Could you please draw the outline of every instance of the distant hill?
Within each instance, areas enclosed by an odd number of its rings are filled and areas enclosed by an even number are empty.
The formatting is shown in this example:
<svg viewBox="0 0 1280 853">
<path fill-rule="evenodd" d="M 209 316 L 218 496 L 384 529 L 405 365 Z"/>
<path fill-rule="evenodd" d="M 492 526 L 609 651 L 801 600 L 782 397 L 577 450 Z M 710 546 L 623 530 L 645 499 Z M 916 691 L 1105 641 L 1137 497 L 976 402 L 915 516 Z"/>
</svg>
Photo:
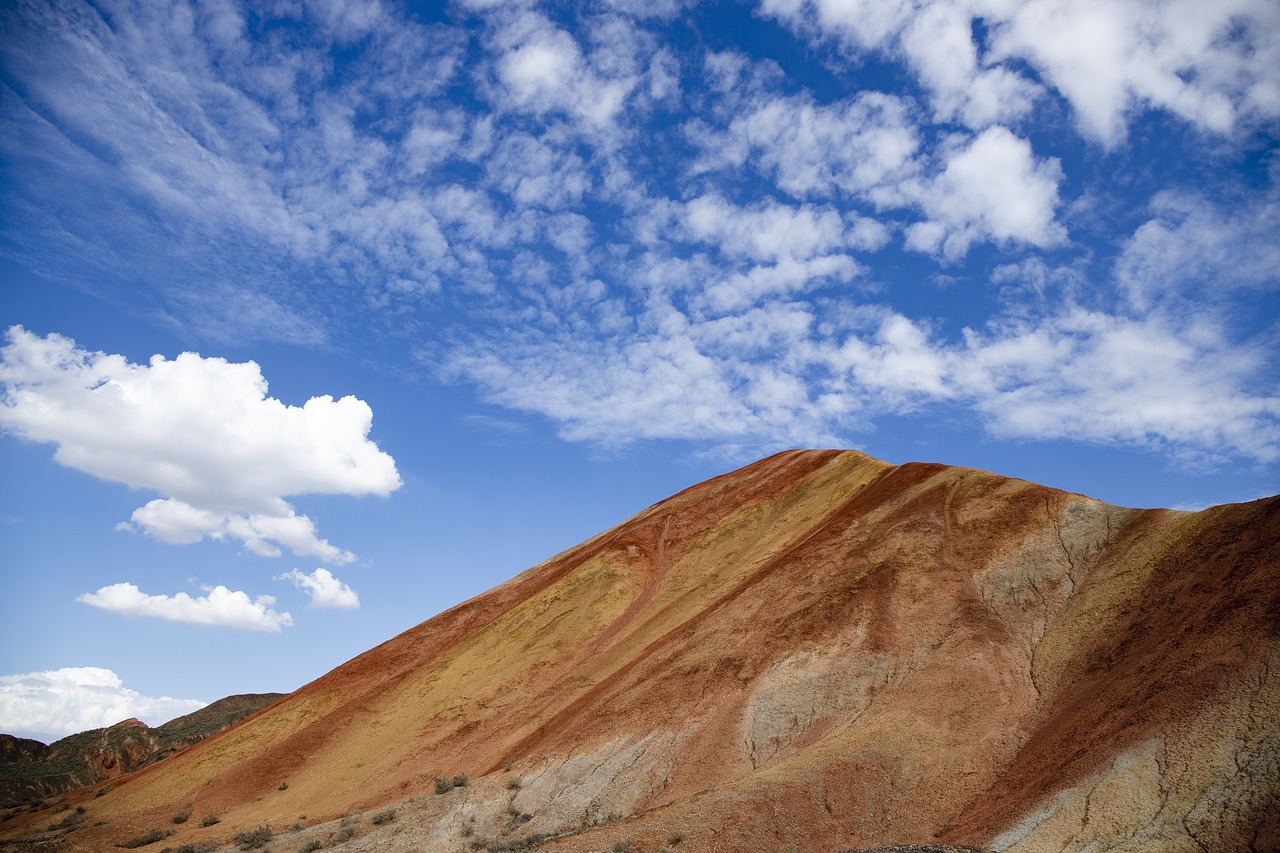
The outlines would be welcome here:
<svg viewBox="0 0 1280 853">
<path fill-rule="evenodd" d="M 81 791 L 56 806 L 84 810 L 77 825 L 57 830 L 59 850 L 100 850 L 162 838 L 175 849 L 210 849 L 286 833 L 282 848 L 399 851 L 786 851 L 982 849 L 1005 851 L 1259 851 L 1280 849 L 1280 497 L 1192 512 L 1128 509 L 977 470 L 933 464 L 890 465 L 850 451 L 792 451 L 702 483 L 382 644 L 227 730 L 127 777 L 102 798 Z M 0 839 L 48 833 L 57 817 L 50 809 L 0 824 Z M 219 822 L 169 821 L 186 810 Z"/>
<path fill-rule="evenodd" d="M 33 803 L 78 788 L 101 783 L 168 757 L 243 719 L 285 695 L 273 693 L 238 695 L 224 698 L 192 713 L 152 729 L 134 718 L 109 727 L 75 734 L 46 745 L 38 741 L 0 733 L 0 808 Z"/>
</svg>

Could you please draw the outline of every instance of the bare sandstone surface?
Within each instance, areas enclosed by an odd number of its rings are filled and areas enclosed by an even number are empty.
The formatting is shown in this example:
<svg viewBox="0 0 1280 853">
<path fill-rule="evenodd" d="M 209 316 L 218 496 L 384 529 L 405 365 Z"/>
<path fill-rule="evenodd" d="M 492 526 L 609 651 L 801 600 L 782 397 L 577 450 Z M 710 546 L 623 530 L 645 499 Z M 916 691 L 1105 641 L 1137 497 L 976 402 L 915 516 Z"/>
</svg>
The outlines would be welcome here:
<svg viewBox="0 0 1280 853">
<path fill-rule="evenodd" d="M 391 639 L 230 729 L 152 767 L 121 777 L 108 795 L 72 794 L 59 808 L 84 807 L 87 820 L 58 833 L 57 849 L 98 851 L 157 828 L 175 831 L 156 846 L 230 846 L 235 834 L 268 827 L 276 850 L 546 850 L 807 851 L 884 850 L 1137 851 L 1280 850 L 1280 497 L 1193 513 L 1126 509 L 979 471 L 931 464 L 888 465 L 855 452 L 794 450 L 693 487 L 486 593 Z M 51 824 L 46 813 L 18 815 L 0 825 L 0 846 L 16 850 Z M 172 824 L 169 816 L 184 808 L 220 821 Z M 467 784 L 435 790 L 462 773 Z"/>
</svg>

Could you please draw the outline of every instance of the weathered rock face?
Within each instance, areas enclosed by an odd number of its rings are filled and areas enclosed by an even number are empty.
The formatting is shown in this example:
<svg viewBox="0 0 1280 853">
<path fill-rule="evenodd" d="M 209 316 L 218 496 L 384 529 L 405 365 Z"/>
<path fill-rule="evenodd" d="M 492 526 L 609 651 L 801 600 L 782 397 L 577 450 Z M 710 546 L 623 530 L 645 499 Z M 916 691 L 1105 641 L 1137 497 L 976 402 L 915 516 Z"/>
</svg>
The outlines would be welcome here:
<svg viewBox="0 0 1280 853">
<path fill-rule="evenodd" d="M 850 451 L 785 453 L 687 490 L 607 532 L 385 643 L 291 695 L 264 713 L 128 780 L 90 809 L 102 824 L 71 836 L 82 845 L 113 843 L 182 803 L 223 816 L 216 830 L 185 830 L 174 841 L 373 808 L 421 796 L 411 833 L 401 826 L 378 841 L 379 850 L 465 850 L 478 841 L 508 843 L 531 834 L 564 834 L 544 849 L 602 849 L 625 837 L 650 850 L 680 839 L 680 850 L 839 850 L 913 844 L 1028 850 L 1274 850 L 1280 828 L 1280 498 L 1192 513 L 1125 509 L 978 471 L 923 464 L 891 466 Z M 472 784 L 446 797 L 430 796 L 435 777 L 469 773 Z"/>
<path fill-rule="evenodd" d="M 100 784 L 169 756 L 242 719 L 279 698 L 284 694 L 253 694 L 228 697 L 193 713 L 152 729 L 137 719 L 126 720 L 109 727 L 75 734 L 47 746 L 37 741 L 0 734 L 0 808 L 32 803 L 82 787 Z"/>
</svg>

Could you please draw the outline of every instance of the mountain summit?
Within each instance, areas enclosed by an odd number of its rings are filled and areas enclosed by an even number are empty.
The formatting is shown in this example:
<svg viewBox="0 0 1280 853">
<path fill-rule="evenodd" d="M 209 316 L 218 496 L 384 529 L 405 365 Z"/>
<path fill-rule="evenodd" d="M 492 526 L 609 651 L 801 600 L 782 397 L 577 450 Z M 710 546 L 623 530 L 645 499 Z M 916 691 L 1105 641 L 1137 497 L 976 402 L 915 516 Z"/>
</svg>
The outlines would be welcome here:
<svg viewBox="0 0 1280 853">
<path fill-rule="evenodd" d="M 690 488 L 621 524 L 380 645 L 224 732 L 118 782 L 106 796 L 70 798 L 88 812 L 59 849 L 100 849 L 162 827 L 180 809 L 220 820 L 176 825 L 174 843 L 220 843 L 261 826 L 280 834 L 296 823 L 329 845 L 378 832 L 377 850 L 514 849 L 534 838 L 544 850 L 671 849 L 694 851 L 830 851 L 898 844 L 964 845 L 997 850 L 1273 850 L 1280 840 L 1280 497 L 1191 512 L 1127 509 L 985 472 L 933 464 L 889 465 L 853 451 L 790 451 Z M 44 813 L 3 824 L 3 834 L 34 833 Z M 381 818 L 357 823 L 354 815 L 380 809 Z M 344 829 L 315 827 L 347 814 Z"/>
</svg>

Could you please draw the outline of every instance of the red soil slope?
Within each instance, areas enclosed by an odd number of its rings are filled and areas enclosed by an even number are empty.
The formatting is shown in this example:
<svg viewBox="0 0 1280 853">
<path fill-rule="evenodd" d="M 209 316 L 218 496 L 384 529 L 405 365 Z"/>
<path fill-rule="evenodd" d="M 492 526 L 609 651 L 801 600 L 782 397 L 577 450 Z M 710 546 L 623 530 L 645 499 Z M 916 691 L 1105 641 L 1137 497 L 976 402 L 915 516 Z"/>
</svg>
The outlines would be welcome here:
<svg viewBox="0 0 1280 853">
<path fill-rule="evenodd" d="M 904 843 L 973 845 L 1002 850 L 1272 850 L 1280 841 L 1280 497 L 1194 513 L 1125 509 L 979 471 L 924 464 L 890 466 L 854 452 L 788 452 L 701 484 L 356 658 L 248 720 L 84 803 L 96 824 L 71 831 L 67 848 L 96 849 L 156 827 L 179 808 L 222 816 L 216 827 L 183 825 L 170 843 L 225 841 L 237 830 L 320 820 L 430 795 L 436 776 L 471 775 L 464 792 L 426 799 L 378 849 L 468 850 L 477 842 L 513 844 L 533 833 L 558 835 L 542 849 L 603 849 L 626 837 L 651 850 L 679 838 L 681 850 L 834 850 Z M 32 830 L 21 817 L 0 829 L 5 836 Z"/>
</svg>

